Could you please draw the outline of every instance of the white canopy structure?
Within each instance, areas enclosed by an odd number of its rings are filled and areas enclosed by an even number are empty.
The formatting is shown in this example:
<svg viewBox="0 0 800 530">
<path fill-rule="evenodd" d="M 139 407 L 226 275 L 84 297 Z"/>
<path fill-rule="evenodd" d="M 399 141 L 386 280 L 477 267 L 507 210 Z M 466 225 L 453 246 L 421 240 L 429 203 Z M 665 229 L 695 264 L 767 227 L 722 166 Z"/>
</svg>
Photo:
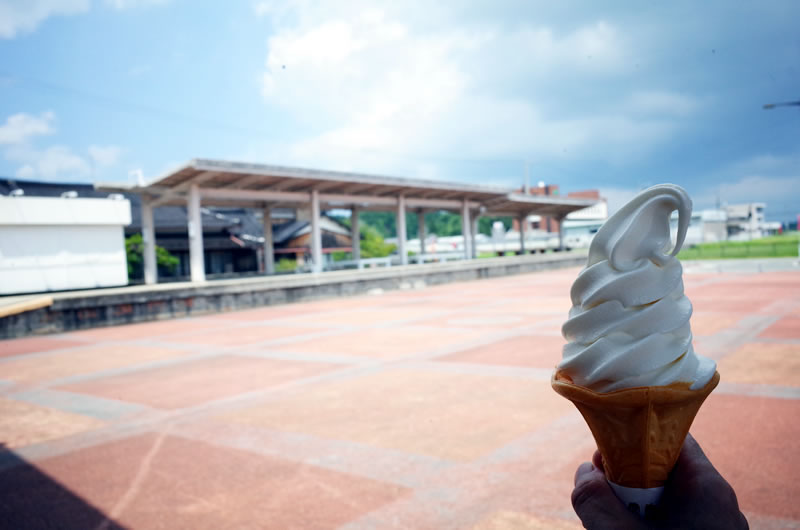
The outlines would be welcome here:
<svg viewBox="0 0 800 530">
<path fill-rule="evenodd" d="M 270 210 L 277 207 L 293 207 L 310 215 L 312 233 L 311 254 L 314 272 L 322 272 L 322 254 L 320 230 L 320 213 L 322 209 L 350 209 L 354 214 L 361 210 L 384 210 L 397 211 L 398 251 L 402 266 L 407 264 L 405 218 L 407 211 L 423 216 L 426 211 L 439 210 L 457 211 L 462 215 L 465 258 L 474 258 L 474 235 L 477 230 L 477 217 L 481 215 L 512 215 L 522 219 L 535 213 L 563 219 L 568 213 L 594 205 L 594 200 L 524 195 L 506 189 L 440 181 L 424 180 L 257 164 L 252 164 L 203 159 L 194 159 L 187 164 L 148 183 L 124 189 L 142 195 L 142 220 L 144 245 L 145 283 L 156 283 L 155 242 L 152 209 L 163 205 L 187 205 L 190 245 L 190 269 L 192 281 L 205 281 L 201 206 L 238 206 L 264 209 L 265 272 L 274 273 Z M 353 242 L 359 241 L 359 228 L 356 214 L 351 224 Z M 360 251 L 358 245 L 353 244 L 353 259 L 358 260 Z M 424 238 L 424 221 L 420 219 L 420 236 Z M 119 186 L 105 185 L 102 189 L 120 189 Z"/>
</svg>

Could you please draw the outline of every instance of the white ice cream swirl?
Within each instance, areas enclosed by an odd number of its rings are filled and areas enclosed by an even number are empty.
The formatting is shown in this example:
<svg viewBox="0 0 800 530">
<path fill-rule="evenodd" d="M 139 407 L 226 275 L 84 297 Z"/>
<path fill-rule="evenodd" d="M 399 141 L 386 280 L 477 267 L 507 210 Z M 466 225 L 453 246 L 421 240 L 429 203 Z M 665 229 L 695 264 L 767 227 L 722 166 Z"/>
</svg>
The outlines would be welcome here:
<svg viewBox="0 0 800 530">
<path fill-rule="evenodd" d="M 694 352 L 689 321 L 692 311 L 691 303 L 684 293 L 681 264 L 675 256 L 683 244 L 691 214 L 691 199 L 679 185 L 662 184 L 643 191 L 606 221 L 592 241 L 586 268 L 578 276 L 571 289 L 572 309 L 561 331 L 568 342 L 563 351 L 563 359 L 557 369 L 571 378 L 575 384 L 603 393 L 626 388 L 667 385 L 678 382 L 691 383 L 691 389 L 702 388 L 715 373 L 717 363 Z M 676 209 L 679 215 L 676 244 L 670 253 L 670 215 Z"/>
</svg>

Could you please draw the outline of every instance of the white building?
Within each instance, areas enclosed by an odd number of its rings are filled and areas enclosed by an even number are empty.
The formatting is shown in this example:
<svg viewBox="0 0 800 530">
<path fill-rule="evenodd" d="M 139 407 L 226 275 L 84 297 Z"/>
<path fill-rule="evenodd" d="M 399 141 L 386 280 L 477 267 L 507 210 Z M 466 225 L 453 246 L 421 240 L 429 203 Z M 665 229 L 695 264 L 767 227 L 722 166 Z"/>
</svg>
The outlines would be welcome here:
<svg viewBox="0 0 800 530">
<path fill-rule="evenodd" d="M 725 209 L 727 216 L 727 239 L 737 241 L 744 241 L 761 238 L 778 232 L 781 228 L 781 224 L 777 222 L 766 222 L 765 217 L 766 203 L 745 203 L 747 204 L 726 205 Z"/>
<path fill-rule="evenodd" d="M 123 227 L 131 223 L 130 202 L 118 196 L 100 200 L 96 198 L 0 196 L 0 295 L 126 285 L 128 281 Z"/>
<path fill-rule="evenodd" d="M 703 243 L 712 243 L 722 241 L 744 241 L 761 238 L 778 232 L 782 225 L 777 222 L 766 222 L 764 218 L 765 203 L 748 203 L 726 206 L 722 209 L 709 209 L 693 211 L 684 244 L 686 247 Z M 673 240 L 677 231 L 678 211 L 672 213 L 671 224 Z"/>
</svg>

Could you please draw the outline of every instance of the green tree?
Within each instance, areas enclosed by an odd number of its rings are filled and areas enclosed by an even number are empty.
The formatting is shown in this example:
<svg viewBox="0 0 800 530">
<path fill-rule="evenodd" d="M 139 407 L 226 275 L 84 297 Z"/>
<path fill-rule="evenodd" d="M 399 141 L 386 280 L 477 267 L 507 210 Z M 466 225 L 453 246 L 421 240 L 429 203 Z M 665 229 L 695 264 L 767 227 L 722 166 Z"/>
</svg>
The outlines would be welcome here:
<svg viewBox="0 0 800 530">
<path fill-rule="evenodd" d="M 383 238 L 377 229 L 368 225 L 361 225 L 360 230 L 361 240 L 360 245 L 362 258 L 369 258 L 386 257 L 393 253 L 396 249 L 396 245 L 385 243 Z"/>
<path fill-rule="evenodd" d="M 435 234 L 441 237 L 461 235 L 462 231 L 462 223 L 460 214 L 442 210 L 442 211 L 427 212 L 425 216 L 426 234 Z M 367 226 L 374 228 L 382 238 L 397 237 L 396 212 L 390 211 L 367 211 L 359 213 L 359 219 L 362 227 Z M 507 231 L 512 225 L 512 217 L 480 217 L 478 230 L 481 234 L 491 235 L 492 222 L 501 221 Z M 418 216 L 412 212 L 406 214 L 406 231 L 408 239 L 419 237 Z M 337 217 L 336 220 L 346 226 L 351 226 L 349 217 Z"/>
<path fill-rule="evenodd" d="M 141 279 L 144 273 L 143 254 L 143 239 L 141 233 L 136 233 L 127 238 L 125 242 L 129 280 L 137 279 Z M 179 263 L 179 259 L 160 246 L 156 246 L 156 260 L 159 272 L 173 274 Z"/>
</svg>

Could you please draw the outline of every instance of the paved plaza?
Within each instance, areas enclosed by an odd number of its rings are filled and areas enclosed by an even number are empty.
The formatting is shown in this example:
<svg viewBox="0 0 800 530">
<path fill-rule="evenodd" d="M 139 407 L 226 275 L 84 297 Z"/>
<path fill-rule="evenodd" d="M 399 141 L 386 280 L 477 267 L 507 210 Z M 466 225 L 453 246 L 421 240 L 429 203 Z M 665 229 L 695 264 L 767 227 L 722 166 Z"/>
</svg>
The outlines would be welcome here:
<svg viewBox="0 0 800 530">
<path fill-rule="evenodd" d="M 195 318 L 98 329 L 0 342 L 0 463 L 0 526 L 7 528 L 109 528 L 220 529 L 224 528 L 463 529 L 569 529 L 581 527 L 570 506 L 572 478 L 577 465 L 590 458 L 595 447 L 587 427 L 573 406 L 550 389 L 550 375 L 561 354 L 560 328 L 570 307 L 568 292 L 578 268 L 258 309 Z M 722 272 L 700 268 L 684 277 L 695 311 L 692 320 L 696 351 L 718 360 L 722 382 L 701 410 L 691 430 L 716 466 L 733 485 L 753 528 L 800 528 L 800 276 L 800 271 Z"/>
</svg>

